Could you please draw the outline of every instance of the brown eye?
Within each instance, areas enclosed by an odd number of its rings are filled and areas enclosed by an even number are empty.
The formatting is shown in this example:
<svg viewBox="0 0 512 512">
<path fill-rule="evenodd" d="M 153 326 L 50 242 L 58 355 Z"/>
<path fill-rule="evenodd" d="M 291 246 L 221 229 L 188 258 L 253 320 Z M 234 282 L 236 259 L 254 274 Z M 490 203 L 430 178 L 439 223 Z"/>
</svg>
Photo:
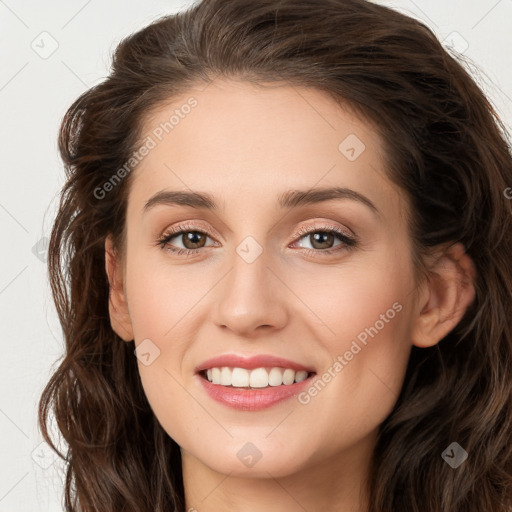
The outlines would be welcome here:
<svg viewBox="0 0 512 512">
<path fill-rule="evenodd" d="M 296 235 L 296 241 L 294 245 L 303 248 L 304 254 L 315 255 L 331 255 L 346 250 L 354 249 L 358 244 L 357 239 L 336 226 L 326 226 L 310 228 L 301 228 Z M 310 247 L 307 247 L 308 243 Z"/>
<path fill-rule="evenodd" d="M 192 226 L 183 225 L 172 229 L 170 233 L 163 235 L 157 242 L 160 247 L 170 252 L 180 255 L 191 255 L 202 251 L 199 250 L 216 244 L 211 244 L 207 245 L 207 240 L 211 237 L 205 232 L 192 228 Z"/>
<path fill-rule="evenodd" d="M 334 242 L 335 238 L 332 233 L 319 231 L 309 235 L 309 239 L 311 244 L 313 248 L 318 249 L 328 249 L 332 247 Z"/>
<path fill-rule="evenodd" d="M 207 236 L 203 233 L 198 231 L 186 231 L 176 236 L 181 236 L 183 244 L 186 249 L 195 249 L 200 248 L 205 246 Z"/>
</svg>

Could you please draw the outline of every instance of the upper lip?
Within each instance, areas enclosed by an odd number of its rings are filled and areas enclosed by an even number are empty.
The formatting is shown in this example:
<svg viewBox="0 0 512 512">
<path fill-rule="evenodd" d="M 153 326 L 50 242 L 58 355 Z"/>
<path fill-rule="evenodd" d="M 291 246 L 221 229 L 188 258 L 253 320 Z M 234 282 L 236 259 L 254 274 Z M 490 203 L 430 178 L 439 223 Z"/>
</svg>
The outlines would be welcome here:
<svg viewBox="0 0 512 512">
<path fill-rule="evenodd" d="M 236 367 L 250 369 L 265 367 L 273 368 L 274 367 L 289 368 L 298 371 L 306 371 L 309 373 L 314 373 L 314 369 L 293 361 L 276 356 L 263 354 L 250 357 L 234 354 L 225 354 L 207 360 L 198 365 L 195 369 L 196 374 L 215 367 Z"/>
</svg>

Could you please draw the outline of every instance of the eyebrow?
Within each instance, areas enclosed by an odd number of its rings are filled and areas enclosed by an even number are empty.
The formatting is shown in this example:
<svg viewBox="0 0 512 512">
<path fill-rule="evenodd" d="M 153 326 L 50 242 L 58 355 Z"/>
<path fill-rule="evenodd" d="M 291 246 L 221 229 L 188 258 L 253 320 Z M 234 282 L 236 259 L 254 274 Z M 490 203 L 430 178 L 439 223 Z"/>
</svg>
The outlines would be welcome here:
<svg viewBox="0 0 512 512">
<path fill-rule="evenodd" d="M 291 190 L 281 193 L 278 197 L 278 204 L 281 209 L 290 209 L 312 204 L 320 203 L 325 201 L 346 199 L 359 202 L 370 208 L 375 215 L 380 216 L 380 212 L 371 200 L 360 193 L 348 188 L 340 187 L 332 187 L 328 188 L 319 188 L 307 190 Z M 177 206 L 186 206 L 199 209 L 204 209 L 218 211 L 218 205 L 213 196 L 207 193 L 198 192 L 162 190 L 151 197 L 144 206 L 143 214 L 158 205 Z"/>
</svg>

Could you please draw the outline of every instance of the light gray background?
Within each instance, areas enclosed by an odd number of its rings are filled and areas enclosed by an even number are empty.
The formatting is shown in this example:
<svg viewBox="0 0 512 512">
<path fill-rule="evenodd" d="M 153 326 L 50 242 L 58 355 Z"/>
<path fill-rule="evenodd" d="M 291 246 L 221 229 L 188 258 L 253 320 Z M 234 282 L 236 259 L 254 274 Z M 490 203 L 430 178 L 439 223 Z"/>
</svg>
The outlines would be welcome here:
<svg viewBox="0 0 512 512">
<path fill-rule="evenodd" d="M 108 72 L 111 54 L 120 39 L 158 17 L 190 5 L 190 1 L 150 0 L 102 2 L 98 0 L 46 1 L 0 0 L 0 109 L 1 114 L 0 193 L 1 266 L 0 277 L 1 358 L 0 419 L 0 512 L 61 511 L 63 468 L 42 441 L 36 422 L 37 402 L 42 389 L 62 352 L 63 342 L 50 295 L 45 264 L 33 251 L 35 244 L 50 233 L 58 192 L 65 176 L 57 152 L 57 132 L 60 121 L 67 108 L 78 95 L 104 78 Z M 383 4 L 423 20 L 447 46 L 454 47 L 474 64 L 470 69 L 493 103 L 509 128 L 512 124 L 512 0 L 465 1 L 461 0 L 380 0 Z M 57 49 L 49 57 L 45 52 L 49 53 L 58 44 Z"/>
</svg>

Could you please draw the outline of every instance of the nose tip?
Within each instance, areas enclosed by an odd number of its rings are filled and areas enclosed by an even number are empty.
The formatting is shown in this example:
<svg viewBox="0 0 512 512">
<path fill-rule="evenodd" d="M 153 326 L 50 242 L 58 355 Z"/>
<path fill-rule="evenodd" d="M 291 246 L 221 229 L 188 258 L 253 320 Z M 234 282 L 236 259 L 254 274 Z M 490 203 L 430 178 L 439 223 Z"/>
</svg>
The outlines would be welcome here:
<svg viewBox="0 0 512 512">
<path fill-rule="evenodd" d="M 274 274 L 262 259 L 249 264 L 241 257 L 229 272 L 224 282 L 217 290 L 216 310 L 215 317 L 217 325 L 231 330 L 237 334 L 249 337 L 253 337 L 262 333 L 281 328 L 287 320 L 285 301 L 281 299 L 283 286 L 279 279 L 275 278 Z"/>
</svg>

